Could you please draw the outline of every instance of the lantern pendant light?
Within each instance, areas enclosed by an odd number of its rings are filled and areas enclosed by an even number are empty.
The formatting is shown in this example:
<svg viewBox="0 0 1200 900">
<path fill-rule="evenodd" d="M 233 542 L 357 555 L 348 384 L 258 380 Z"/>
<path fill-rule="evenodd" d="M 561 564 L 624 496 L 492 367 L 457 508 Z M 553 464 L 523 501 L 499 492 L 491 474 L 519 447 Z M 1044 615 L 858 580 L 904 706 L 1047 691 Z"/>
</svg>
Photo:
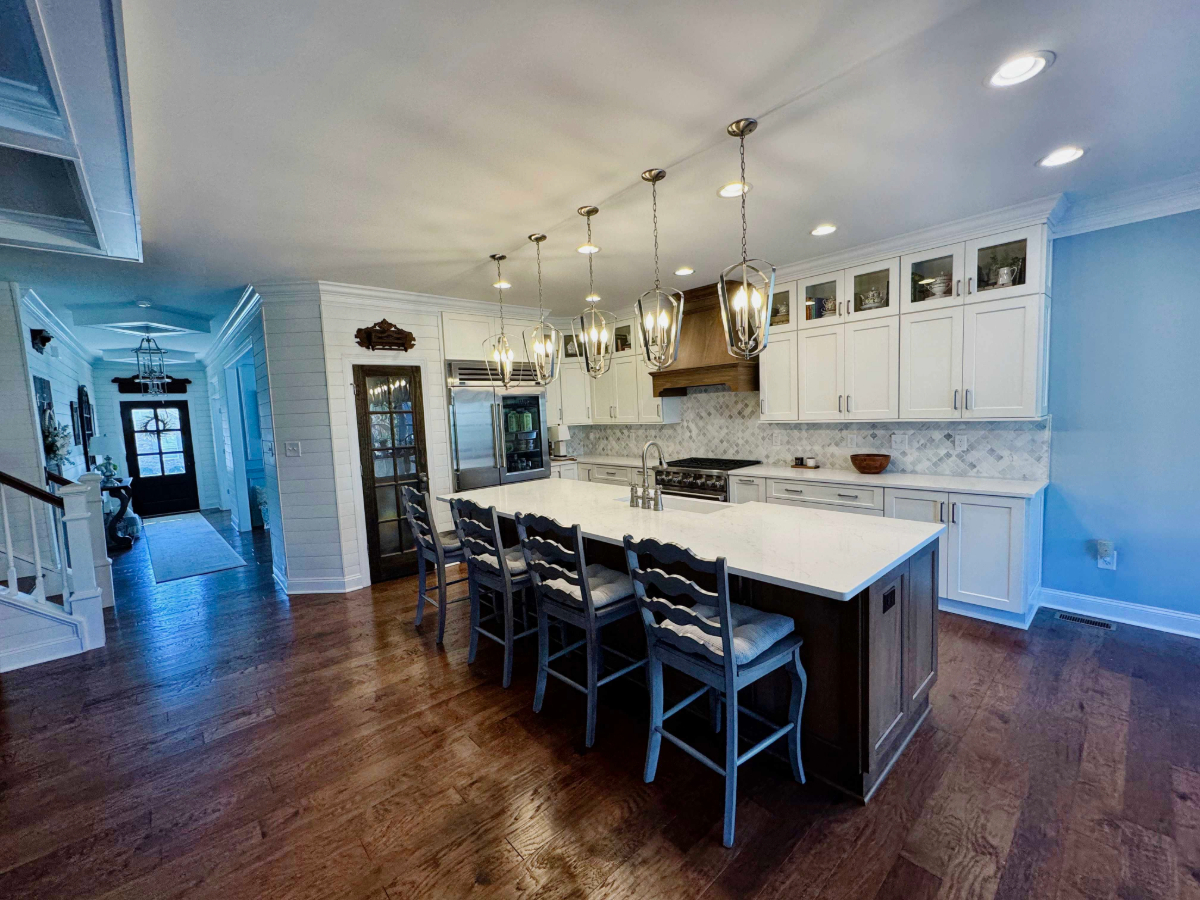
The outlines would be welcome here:
<svg viewBox="0 0 1200 900">
<path fill-rule="evenodd" d="M 663 289 L 660 280 L 658 245 L 657 201 L 657 184 L 667 176 L 664 169 L 649 169 L 642 173 L 641 178 L 650 184 L 652 189 L 652 216 L 653 220 L 655 285 L 653 289 L 642 294 L 636 302 L 636 308 L 644 355 L 648 366 L 653 371 L 664 371 L 677 360 L 684 303 L 683 293 L 673 289 Z"/>
<path fill-rule="evenodd" d="M 589 270 L 589 292 L 586 298 L 587 305 L 578 317 L 572 321 L 572 330 L 575 343 L 587 373 L 594 379 L 603 376 L 611 368 L 615 315 L 600 310 L 597 305 L 601 298 L 594 290 L 593 257 L 599 249 L 592 242 L 592 217 L 600 211 L 594 206 L 583 206 L 576 211 L 587 220 L 587 243 L 580 247 L 579 252 L 587 254 Z"/>
<path fill-rule="evenodd" d="M 143 394 L 157 396 L 164 394 L 167 377 L 165 370 L 165 354 L 150 335 L 148 327 L 145 335 L 134 352 L 138 368 L 137 379 L 141 387 Z"/>
<path fill-rule="evenodd" d="M 502 254 L 492 254 L 489 258 L 496 263 L 497 279 L 493 286 L 497 288 L 500 308 L 500 332 L 484 340 L 485 359 L 490 377 L 494 384 L 507 388 L 518 380 L 514 375 L 514 354 L 506 332 L 504 310 L 504 290 L 512 286 L 502 278 L 501 263 L 507 257 Z"/>
<path fill-rule="evenodd" d="M 743 188 L 741 196 L 742 259 L 723 270 L 718 281 L 718 296 L 728 351 L 734 357 L 748 360 L 757 357 L 767 346 L 776 271 L 774 266 L 760 259 L 749 259 L 747 249 L 746 192 Z M 757 128 L 757 120 L 743 117 L 727 126 L 727 134 L 739 139 L 741 183 L 746 185 L 744 141 L 746 137 Z"/>
<path fill-rule="evenodd" d="M 540 254 L 540 246 L 547 238 L 546 234 L 537 233 L 527 236 L 535 245 L 537 260 L 539 314 L 539 322 L 524 333 L 526 355 L 533 367 L 533 381 L 536 385 L 543 386 L 549 385 L 558 377 L 563 349 L 563 336 L 559 330 L 545 321 L 545 313 L 543 308 L 542 269 Z"/>
</svg>

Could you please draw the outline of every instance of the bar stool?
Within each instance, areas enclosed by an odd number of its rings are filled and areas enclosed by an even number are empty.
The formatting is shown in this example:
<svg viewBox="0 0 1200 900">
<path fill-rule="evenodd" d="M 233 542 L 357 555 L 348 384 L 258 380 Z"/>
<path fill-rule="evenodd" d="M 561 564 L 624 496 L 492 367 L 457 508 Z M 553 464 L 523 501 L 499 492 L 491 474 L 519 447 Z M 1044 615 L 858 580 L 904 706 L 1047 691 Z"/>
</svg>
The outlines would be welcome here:
<svg viewBox="0 0 1200 900">
<path fill-rule="evenodd" d="M 530 626 L 528 619 L 531 582 L 521 547 L 504 548 L 495 507 L 483 507 L 467 499 L 458 498 L 451 501 L 452 510 L 456 516 L 458 536 L 466 555 L 471 607 L 471 630 L 468 663 L 474 663 L 478 644 L 478 635 L 482 635 L 504 646 L 502 687 L 509 688 L 511 681 L 514 641 L 537 632 L 537 623 Z M 521 600 L 521 619 L 523 631 L 515 633 L 514 601 L 519 592 Z M 503 635 L 484 629 L 481 623 L 495 621 L 503 628 Z M 482 617 L 485 590 L 491 613 Z"/>
<path fill-rule="evenodd" d="M 540 713 L 548 677 L 552 676 L 587 696 L 585 745 L 589 748 L 594 745 L 598 702 L 598 688 L 645 665 L 646 659 L 637 660 L 599 642 L 603 626 L 636 613 L 637 608 L 629 575 L 599 565 L 586 563 L 582 533 L 578 525 L 567 528 L 552 518 L 518 513 L 515 518 L 521 546 L 537 599 L 539 662 L 533 710 Z M 586 686 L 549 667 L 550 662 L 574 651 L 586 645 Z M 549 622 L 550 618 L 584 630 L 584 638 L 568 645 L 564 638 L 562 649 L 551 655 L 549 651 Z M 605 651 L 621 658 L 628 664 L 606 675 L 601 675 Z"/>
<path fill-rule="evenodd" d="M 703 560 L 682 547 L 649 539 L 635 542 L 626 534 L 624 544 L 635 593 L 647 635 L 651 718 L 644 779 L 649 784 L 655 777 L 662 737 L 725 778 L 724 846 L 733 846 L 737 768 L 779 739 L 787 735 L 790 760 L 795 779 L 804 784 L 805 778 L 801 757 L 799 730 L 808 680 L 798 654 L 803 639 L 795 633 L 793 619 L 730 602 L 726 559 Z M 725 762 L 723 767 L 663 728 L 665 720 L 714 688 L 720 694 L 725 706 Z M 737 704 L 738 691 L 783 666 L 791 678 L 789 721 L 780 726 Z M 691 675 L 705 685 L 664 712 L 662 664 Z M 738 711 L 772 728 L 772 732 L 741 754 L 738 750 Z M 715 577 L 717 592 L 706 591 L 690 578 L 665 572 L 665 567 Z M 690 606 L 674 602 L 680 598 L 690 601 Z"/>
<path fill-rule="evenodd" d="M 422 624 L 425 602 L 436 603 L 426 593 L 427 562 L 432 564 L 438 576 L 437 591 L 438 622 L 436 643 L 440 646 L 443 642 L 448 602 L 457 602 L 469 598 L 461 597 L 447 602 L 446 587 L 468 580 L 466 576 L 447 582 L 446 565 L 465 563 L 465 555 L 456 531 L 439 533 L 432 515 L 432 500 L 428 492 L 420 492 L 410 486 L 403 486 L 401 494 L 403 509 L 416 545 L 418 570 L 418 601 L 414 626 L 418 627 Z"/>
</svg>

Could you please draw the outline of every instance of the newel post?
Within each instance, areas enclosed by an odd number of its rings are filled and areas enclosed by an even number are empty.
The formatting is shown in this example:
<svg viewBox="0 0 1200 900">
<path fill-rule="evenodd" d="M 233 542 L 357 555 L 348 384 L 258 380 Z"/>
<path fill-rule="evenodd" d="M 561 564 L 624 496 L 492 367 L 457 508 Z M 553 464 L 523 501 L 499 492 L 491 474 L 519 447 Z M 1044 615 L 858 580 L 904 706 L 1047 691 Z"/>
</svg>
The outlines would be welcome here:
<svg viewBox="0 0 1200 900">
<path fill-rule="evenodd" d="M 85 650 L 104 646 L 105 636 L 101 592 L 96 583 L 92 539 L 89 529 L 88 484 L 74 484 L 61 487 L 59 492 L 64 504 L 63 520 L 71 553 L 71 592 L 69 598 L 64 595 L 64 606 L 67 612 L 83 619 L 81 641 Z"/>
<path fill-rule="evenodd" d="M 102 476 L 95 472 L 89 472 L 79 477 L 78 481 L 88 487 L 87 507 L 89 515 L 88 529 L 90 533 L 96 584 L 101 592 L 103 608 L 114 607 L 115 597 L 111 566 L 111 560 L 107 555 L 107 546 L 103 510 L 103 495 L 101 491 Z"/>
</svg>

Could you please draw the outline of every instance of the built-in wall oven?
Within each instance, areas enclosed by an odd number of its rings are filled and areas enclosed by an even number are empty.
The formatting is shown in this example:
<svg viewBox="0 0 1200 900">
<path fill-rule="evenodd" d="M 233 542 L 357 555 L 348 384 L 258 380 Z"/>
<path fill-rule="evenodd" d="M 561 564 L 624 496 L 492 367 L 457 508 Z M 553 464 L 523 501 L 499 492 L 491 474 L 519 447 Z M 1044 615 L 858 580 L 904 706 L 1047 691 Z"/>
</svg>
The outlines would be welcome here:
<svg viewBox="0 0 1200 900">
<path fill-rule="evenodd" d="M 668 462 L 666 466 L 655 469 L 655 482 L 665 495 L 682 496 L 727 502 L 729 498 L 728 472 L 740 468 L 757 465 L 760 461 L 716 458 L 689 457 Z"/>
<path fill-rule="evenodd" d="M 546 424 L 546 398 L 544 389 L 535 387 L 496 388 L 491 385 L 485 363 L 456 361 L 448 364 L 450 438 L 455 490 L 461 490 L 550 477 L 549 447 Z"/>
</svg>

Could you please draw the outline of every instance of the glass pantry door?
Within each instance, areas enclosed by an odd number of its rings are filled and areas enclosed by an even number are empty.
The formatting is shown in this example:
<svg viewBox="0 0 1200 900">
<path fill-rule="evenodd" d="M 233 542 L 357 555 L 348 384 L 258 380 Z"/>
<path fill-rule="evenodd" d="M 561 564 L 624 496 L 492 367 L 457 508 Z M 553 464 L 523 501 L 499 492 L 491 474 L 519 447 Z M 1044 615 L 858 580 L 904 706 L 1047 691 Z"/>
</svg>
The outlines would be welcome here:
<svg viewBox="0 0 1200 900">
<path fill-rule="evenodd" d="M 964 265 L 964 245 L 960 243 L 901 257 L 901 309 L 905 313 L 954 306 L 963 304 L 965 282 Z"/>
<path fill-rule="evenodd" d="M 845 304 L 845 274 L 843 270 L 799 280 L 796 284 L 796 298 L 798 303 L 802 304 L 802 312 L 797 311 L 796 315 L 797 327 L 801 329 L 826 326 L 844 322 Z"/>
<path fill-rule="evenodd" d="M 847 320 L 859 320 L 899 314 L 899 282 L 900 258 L 895 258 L 846 270 L 847 303 Z"/>
</svg>

